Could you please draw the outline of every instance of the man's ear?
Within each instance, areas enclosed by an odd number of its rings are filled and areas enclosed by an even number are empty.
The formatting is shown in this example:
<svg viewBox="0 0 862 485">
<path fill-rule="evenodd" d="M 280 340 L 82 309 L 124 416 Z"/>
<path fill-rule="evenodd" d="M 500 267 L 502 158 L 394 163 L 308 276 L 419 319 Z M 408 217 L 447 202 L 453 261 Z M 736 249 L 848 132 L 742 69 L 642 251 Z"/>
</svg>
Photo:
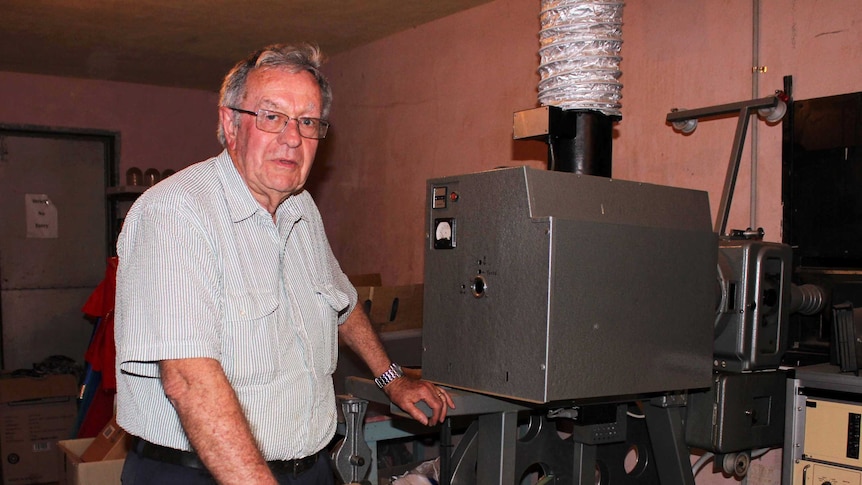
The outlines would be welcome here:
<svg viewBox="0 0 862 485">
<path fill-rule="evenodd" d="M 237 123 L 235 123 L 235 115 L 234 111 L 226 107 L 219 107 L 219 121 L 223 129 L 227 147 L 234 149 L 237 136 Z"/>
</svg>

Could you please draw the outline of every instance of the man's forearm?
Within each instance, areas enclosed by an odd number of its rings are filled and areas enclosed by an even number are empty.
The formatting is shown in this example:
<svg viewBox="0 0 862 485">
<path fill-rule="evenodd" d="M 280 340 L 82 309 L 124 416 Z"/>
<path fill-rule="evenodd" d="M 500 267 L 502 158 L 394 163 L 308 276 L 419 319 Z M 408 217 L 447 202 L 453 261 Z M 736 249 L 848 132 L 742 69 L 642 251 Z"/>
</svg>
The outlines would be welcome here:
<svg viewBox="0 0 862 485">
<path fill-rule="evenodd" d="M 270 471 L 261 455 L 235 393 L 228 381 L 220 364 L 214 358 L 163 360 L 160 365 L 162 383 L 166 394 L 176 410 L 186 433 L 195 451 L 220 484 L 276 483 Z"/>
<path fill-rule="evenodd" d="M 422 424 L 433 424 L 443 422 L 446 416 L 447 407 L 454 407 L 454 403 L 447 393 L 430 382 L 424 381 L 408 374 L 391 382 L 384 387 L 384 391 L 394 403 Z M 339 328 L 339 334 L 342 339 L 367 365 L 375 377 L 380 375 L 388 369 L 391 363 L 389 358 L 379 338 L 371 325 L 367 316 L 361 308 L 356 308 L 347 319 Z M 424 401 L 431 409 L 432 413 L 430 417 L 424 414 L 415 404 L 420 401 Z"/>
<path fill-rule="evenodd" d="M 378 375 L 386 371 L 390 364 L 388 356 L 377 334 L 372 327 L 369 319 L 363 310 L 357 306 L 343 324 L 339 326 L 339 334 L 343 342 L 363 360 L 369 368 L 374 376 Z"/>
</svg>

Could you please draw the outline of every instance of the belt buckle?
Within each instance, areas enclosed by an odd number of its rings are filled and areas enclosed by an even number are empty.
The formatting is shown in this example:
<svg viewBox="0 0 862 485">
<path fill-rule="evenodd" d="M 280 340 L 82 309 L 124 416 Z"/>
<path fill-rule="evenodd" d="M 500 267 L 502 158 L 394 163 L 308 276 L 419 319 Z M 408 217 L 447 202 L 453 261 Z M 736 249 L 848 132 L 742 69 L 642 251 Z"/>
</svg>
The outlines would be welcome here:
<svg viewBox="0 0 862 485">
<path fill-rule="evenodd" d="M 310 463 L 309 461 L 310 457 L 304 457 L 290 460 L 292 478 L 296 479 L 310 468 Z"/>
<path fill-rule="evenodd" d="M 273 462 L 272 463 L 278 463 L 277 468 L 273 468 L 273 471 L 279 470 L 278 472 L 289 476 L 294 479 L 296 479 L 311 468 L 317 460 L 317 454 L 306 457 L 293 459 L 283 461 Z"/>
</svg>

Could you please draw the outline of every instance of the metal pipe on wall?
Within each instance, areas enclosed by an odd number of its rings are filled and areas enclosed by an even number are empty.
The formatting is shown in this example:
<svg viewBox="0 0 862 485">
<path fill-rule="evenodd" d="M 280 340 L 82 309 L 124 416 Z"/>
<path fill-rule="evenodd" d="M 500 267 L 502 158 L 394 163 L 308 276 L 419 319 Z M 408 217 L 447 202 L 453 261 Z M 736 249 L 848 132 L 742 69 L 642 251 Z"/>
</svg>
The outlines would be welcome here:
<svg viewBox="0 0 862 485">
<path fill-rule="evenodd" d="M 751 127 L 750 164 L 750 217 L 749 228 L 757 228 L 757 177 L 758 157 L 757 153 L 758 149 L 758 124 L 754 123 Z M 760 65 L 759 49 L 760 43 L 759 35 L 760 33 L 760 0 L 753 0 L 752 43 L 752 99 L 757 99 L 759 96 L 759 76 L 763 71 Z"/>
</svg>

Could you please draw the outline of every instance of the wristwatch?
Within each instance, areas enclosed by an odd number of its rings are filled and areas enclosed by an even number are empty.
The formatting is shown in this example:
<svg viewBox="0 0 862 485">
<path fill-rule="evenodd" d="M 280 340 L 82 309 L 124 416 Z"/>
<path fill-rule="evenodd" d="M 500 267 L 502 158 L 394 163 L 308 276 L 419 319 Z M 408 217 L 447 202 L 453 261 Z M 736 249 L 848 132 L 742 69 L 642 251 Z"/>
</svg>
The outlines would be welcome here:
<svg viewBox="0 0 862 485">
<path fill-rule="evenodd" d="M 401 366 L 393 362 L 387 370 L 382 374 L 378 377 L 374 379 L 375 384 L 381 389 L 396 379 L 404 375 Z"/>
</svg>

